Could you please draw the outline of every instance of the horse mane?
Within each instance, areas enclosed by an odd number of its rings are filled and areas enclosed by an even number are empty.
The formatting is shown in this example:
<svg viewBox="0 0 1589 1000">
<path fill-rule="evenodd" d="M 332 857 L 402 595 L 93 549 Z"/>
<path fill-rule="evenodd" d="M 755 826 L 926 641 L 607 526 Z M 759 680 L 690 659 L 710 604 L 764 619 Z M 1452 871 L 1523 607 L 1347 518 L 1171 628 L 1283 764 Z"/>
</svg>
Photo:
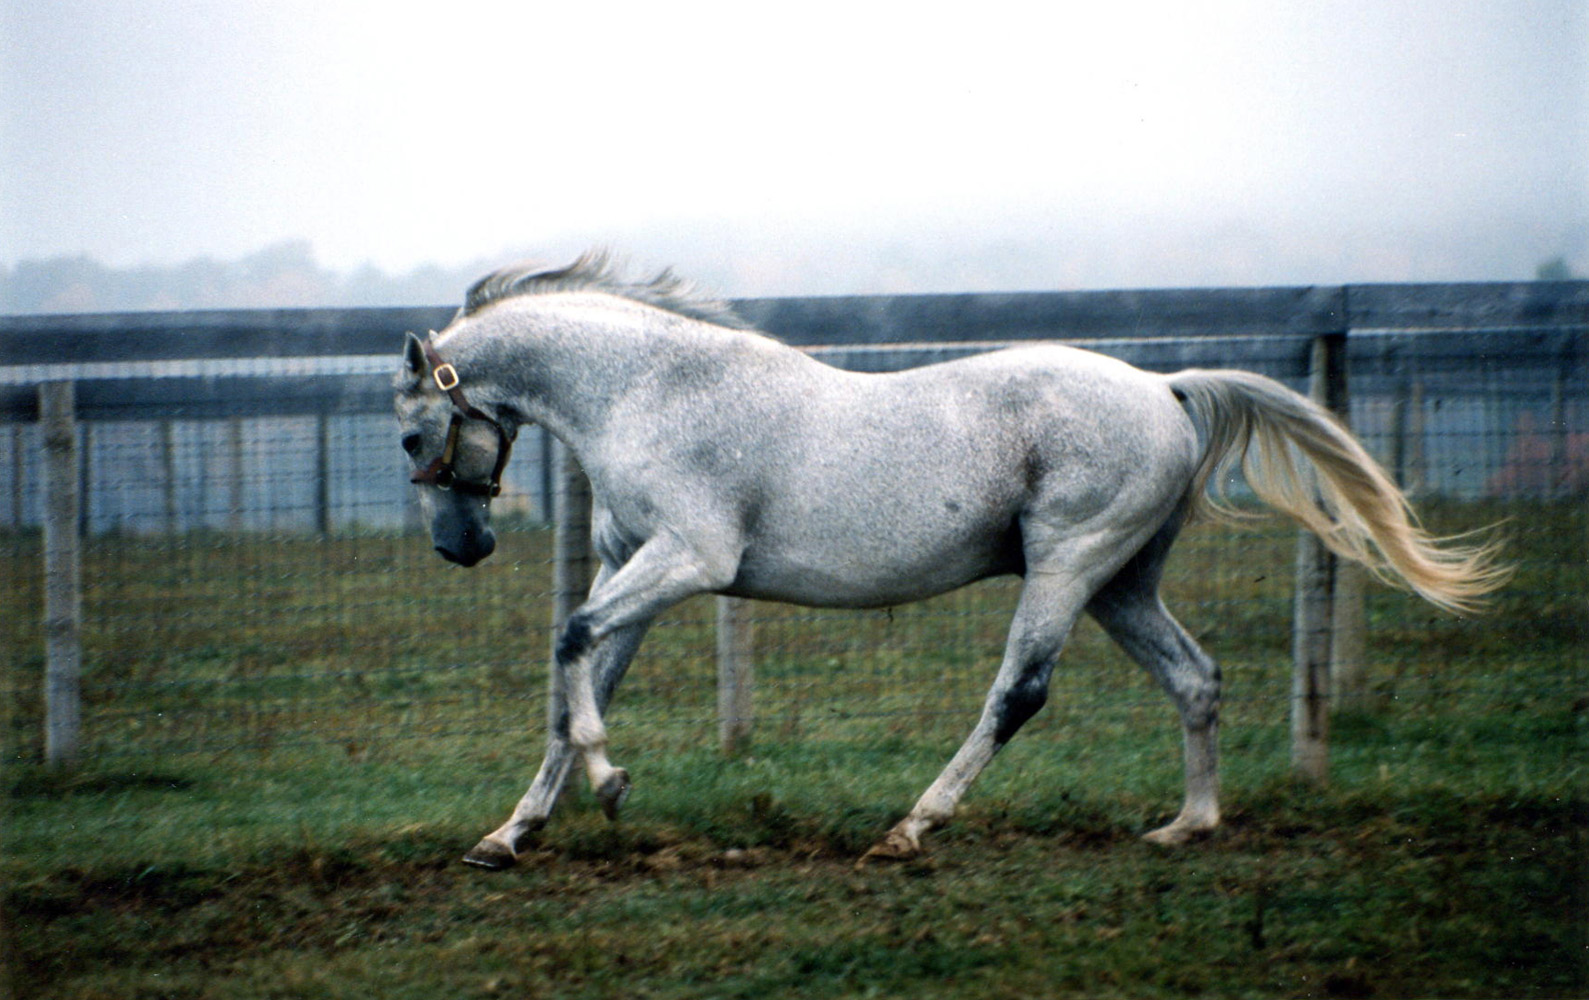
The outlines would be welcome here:
<svg viewBox="0 0 1589 1000">
<path fill-rule="evenodd" d="M 539 264 L 519 264 L 499 269 L 479 279 L 467 291 L 461 316 L 471 316 L 498 302 L 517 297 L 581 291 L 593 291 L 615 295 L 695 319 L 735 329 L 750 329 L 750 325 L 737 315 L 729 304 L 704 293 L 691 283 L 675 275 L 670 267 L 646 282 L 628 282 L 606 251 L 592 250 L 581 254 L 571 265 L 550 270 Z"/>
</svg>

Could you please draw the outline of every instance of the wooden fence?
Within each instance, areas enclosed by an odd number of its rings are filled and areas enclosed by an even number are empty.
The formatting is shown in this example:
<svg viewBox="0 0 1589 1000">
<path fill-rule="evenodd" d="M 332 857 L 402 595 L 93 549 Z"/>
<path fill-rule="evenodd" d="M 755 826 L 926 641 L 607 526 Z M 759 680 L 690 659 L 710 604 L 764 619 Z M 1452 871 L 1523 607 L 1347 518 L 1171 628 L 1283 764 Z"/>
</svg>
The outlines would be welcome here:
<svg viewBox="0 0 1589 1000">
<path fill-rule="evenodd" d="M 1410 363 L 1432 354 L 1459 360 L 1449 377 L 1470 378 L 1491 357 L 1527 358 L 1531 393 L 1552 415 L 1543 433 L 1548 463 L 1565 464 L 1573 436 L 1589 432 L 1582 401 L 1589 392 L 1589 281 L 1511 284 L 1344 286 L 1305 288 L 807 298 L 746 300 L 736 306 L 757 327 L 846 368 L 894 370 L 1019 342 L 1057 340 L 1103 350 L 1153 370 L 1219 366 L 1258 369 L 1307 390 L 1345 419 L 1353 413 L 1353 385 L 1362 379 L 1391 410 L 1393 469 L 1407 482 L 1419 479 L 1421 385 L 1405 376 Z M 402 332 L 443 327 L 452 308 L 209 312 L 0 317 L 0 420 L 41 423 L 46 723 L 48 761 L 65 766 L 77 761 L 81 614 L 79 547 L 84 489 L 80 425 L 112 420 L 172 421 L 269 416 L 318 416 L 318 442 L 303 462 L 319 470 L 317 530 L 330 530 L 326 418 L 390 412 L 386 358 L 395 362 Z M 1293 760 L 1298 772 L 1322 780 L 1326 772 L 1331 697 L 1351 697 L 1362 618 L 1359 581 L 1308 535 L 1298 545 L 1294 630 Z M 571 456 L 542 440 L 538 507 L 556 520 L 555 617 L 560 623 L 580 602 L 591 576 L 588 487 Z M 720 598 L 717 616 L 720 741 L 730 753 L 748 743 L 754 722 L 754 637 L 742 602 Z M 22 482 L 21 445 L 13 437 L 13 482 Z M 23 527 L 22 500 L 14 499 L 12 527 Z M 260 358 L 276 362 L 261 374 Z"/>
</svg>

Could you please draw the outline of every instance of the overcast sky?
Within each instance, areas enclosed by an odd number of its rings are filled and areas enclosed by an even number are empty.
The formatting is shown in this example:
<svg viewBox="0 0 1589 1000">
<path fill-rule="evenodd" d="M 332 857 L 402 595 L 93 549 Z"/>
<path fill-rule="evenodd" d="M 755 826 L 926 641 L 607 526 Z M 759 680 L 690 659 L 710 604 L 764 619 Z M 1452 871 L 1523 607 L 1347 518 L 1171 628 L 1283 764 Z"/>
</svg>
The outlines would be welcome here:
<svg viewBox="0 0 1589 1000">
<path fill-rule="evenodd" d="M 1589 270 L 1589 0 L 1331 0 L 1171 3 L 840 2 L 358 3 L 347 0 L 4 0 L 0 115 L 0 261 L 86 253 L 113 265 L 170 264 L 205 255 L 231 259 L 284 239 L 307 238 L 325 266 L 400 271 L 594 243 L 703 261 L 736 254 L 756 263 L 721 270 L 732 294 L 851 290 L 830 270 L 802 278 L 783 272 L 823 254 L 872 276 L 891 254 L 895 270 L 997 249 L 1031 262 L 1007 276 L 970 273 L 965 282 L 1054 287 L 1529 278 L 1540 261 L 1563 255 L 1580 274 Z"/>
</svg>

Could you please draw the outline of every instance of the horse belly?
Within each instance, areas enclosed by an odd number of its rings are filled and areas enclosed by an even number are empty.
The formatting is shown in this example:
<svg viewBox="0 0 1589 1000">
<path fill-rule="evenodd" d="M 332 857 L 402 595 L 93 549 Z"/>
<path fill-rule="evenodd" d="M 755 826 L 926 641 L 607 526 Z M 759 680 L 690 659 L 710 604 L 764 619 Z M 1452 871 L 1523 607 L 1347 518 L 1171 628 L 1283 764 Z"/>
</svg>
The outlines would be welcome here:
<svg viewBox="0 0 1589 1000">
<path fill-rule="evenodd" d="M 774 532 L 748 542 L 730 595 L 823 607 L 884 607 L 925 599 L 990 576 L 1023 571 L 1019 532 L 1011 518 L 1002 525 L 956 526 L 900 523 L 861 532 L 834 527 L 823 528 L 820 516 L 793 532 Z"/>
</svg>

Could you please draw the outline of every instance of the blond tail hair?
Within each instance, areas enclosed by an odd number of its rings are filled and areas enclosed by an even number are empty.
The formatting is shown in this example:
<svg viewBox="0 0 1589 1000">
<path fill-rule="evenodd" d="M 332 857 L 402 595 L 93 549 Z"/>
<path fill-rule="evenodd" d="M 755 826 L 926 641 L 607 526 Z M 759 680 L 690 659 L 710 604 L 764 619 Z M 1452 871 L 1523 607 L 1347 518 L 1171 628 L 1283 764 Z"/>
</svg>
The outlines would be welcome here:
<svg viewBox="0 0 1589 1000">
<path fill-rule="evenodd" d="M 1229 467 L 1239 460 L 1246 481 L 1258 498 L 1315 533 L 1333 553 L 1362 564 L 1385 582 L 1408 589 L 1438 606 L 1458 614 L 1481 609 L 1484 597 L 1505 585 L 1513 571 L 1499 561 L 1498 543 L 1461 544 L 1460 538 L 1434 538 L 1419 526 L 1406 497 L 1362 446 L 1323 406 L 1271 379 L 1241 370 L 1193 370 L 1168 376 L 1168 382 L 1198 424 L 1206 442 L 1204 454 L 1189 487 L 1192 514 L 1230 521 L 1242 517 L 1227 501 L 1223 484 Z"/>
</svg>

